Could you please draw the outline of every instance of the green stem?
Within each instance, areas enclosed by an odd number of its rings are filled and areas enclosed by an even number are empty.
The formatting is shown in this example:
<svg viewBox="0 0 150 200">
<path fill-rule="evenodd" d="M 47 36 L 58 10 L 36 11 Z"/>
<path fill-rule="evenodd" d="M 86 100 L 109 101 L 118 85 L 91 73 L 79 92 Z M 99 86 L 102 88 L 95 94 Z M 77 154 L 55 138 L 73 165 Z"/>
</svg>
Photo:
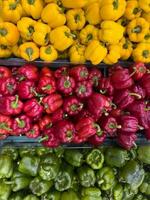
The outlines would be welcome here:
<svg viewBox="0 0 150 200">
<path fill-rule="evenodd" d="M 15 101 L 12 102 L 11 105 L 12 108 L 15 109 L 18 107 L 19 96 L 17 95 L 15 95 Z"/>
<path fill-rule="evenodd" d="M 137 26 L 131 31 L 134 33 L 141 33 L 142 29 L 141 26 Z"/>
<path fill-rule="evenodd" d="M 12 128 L 11 130 L 5 122 L 1 122 L 3 123 L 0 123 L 0 129 L 7 130 L 8 131 L 12 131 Z"/>
<path fill-rule="evenodd" d="M 35 2 L 35 0 L 28 0 L 28 4 L 33 5 Z"/>
<path fill-rule="evenodd" d="M 119 6 L 119 4 L 118 0 L 114 0 L 113 2 L 113 6 L 115 10 L 117 10 Z"/>
<path fill-rule="evenodd" d="M 144 58 L 148 58 L 150 55 L 150 51 L 148 50 L 144 50 L 142 54 Z"/>
<path fill-rule="evenodd" d="M 48 46 L 45 50 L 46 55 L 47 54 L 51 54 L 52 52 L 52 50 L 50 46 Z"/>
<path fill-rule="evenodd" d="M 26 50 L 26 52 L 30 60 L 32 60 L 33 50 L 31 47 L 28 47 Z"/>
<path fill-rule="evenodd" d="M 16 118 L 16 122 L 18 123 L 18 127 L 20 128 L 24 128 L 25 126 L 25 121 L 18 118 Z"/>
<path fill-rule="evenodd" d="M 6 36 L 8 32 L 5 28 L 0 28 L 0 35 L 2 36 Z"/>
</svg>

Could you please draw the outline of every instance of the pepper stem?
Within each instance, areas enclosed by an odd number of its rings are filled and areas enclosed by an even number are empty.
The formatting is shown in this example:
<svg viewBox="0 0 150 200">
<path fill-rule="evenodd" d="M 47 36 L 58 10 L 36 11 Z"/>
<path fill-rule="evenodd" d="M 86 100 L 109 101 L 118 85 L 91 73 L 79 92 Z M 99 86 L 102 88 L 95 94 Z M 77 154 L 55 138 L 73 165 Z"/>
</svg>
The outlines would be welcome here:
<svg viewBox="0 0 150 200">
<path fill-rule="evenodd" d="M 5 28 L 0 28 L 0 35 L 2 36 L 6 36 L 8 32 Z"/>
<path fill-rule="evenodd" d="M 30 5 L 33 5 L 35 2 L 35 0 L 27 0 Z"/>
<path fill-rule="evenodd" d="M 19 96 L 17 95 L 15 95 L 15 101 L 12 102 L 11 105 L 12 108 L 15 109 L 18 107 Z"/>
<path fill-rule="evenodd" d="M 64 83 L 64 87 L 66 88 L 70 88 L 71 87 L 71 83 L 69 79 L 67 80 L 65 80 Z"/>
<path fill-rule="evenodd" d="M 11 130 L 5 122 L 1 122 L 3 123 L 0 123 L 0 129 L 7 130 L 8 131 L 12 131 L 12 128 Z"/>
<path fill-rule="evenodd" d="M 136 93 L 129 93 L 130 96 L 134 96 L 138 98 L 139 99 L 143 98 L 140 96 L 142 95 L 140 95 Z"/>
<path fill-rule="evenodd" d="M 16 122 L 18 123 L 18 127 L 20 128 L 24 128 L 25 126 L 25 121 L 18 118 L 16 118 Z"/>
<path fill-rule="evenodd" d="M 101 95 L 102 94 L 106 94 L 107 90 L 106 89 L 104 90 L 100 90 Z"/>
<path fill-rule="evenodd" d="M 112 4 L 113 4 L 114 9 L 117 10 L 119 5 L 117 4 L 119 4 L 118 0 L 114 0 Z"/>
<path fill-rule="evenodd" d="M 144 130 L 144 127 L 143 127 L 139 125 L 138 126 L 139 130 Z"/>
<path fill-rule="evenodd" d="M 42 90 L 51 90 L 52 88 L 53 87 L 49 84 L 47 85 L 43 87 L 42 86 Z"/>
<path fill-rule="evenodd" d="M 27 47 L 29 48 L 26 48 L 26 52 L 29 58 L 29 60 L 32 60 L 33 50 L 31 47 Z"/>
<path fill-rule="evenodd" d="M 100 127 L 97 123 L 94 123 L 94 127 L 96 128 L 96 133 L 99 137 L 100 136 L 104 133 L 103 132 Z"/>
<path fill-rule="evenodd" d="M 44 141 L 47 141 L 49 137 L 48 138 L 48 134 L 47 136 L 43 137 L 37 141 L 40 143 Z"/>
</svg>

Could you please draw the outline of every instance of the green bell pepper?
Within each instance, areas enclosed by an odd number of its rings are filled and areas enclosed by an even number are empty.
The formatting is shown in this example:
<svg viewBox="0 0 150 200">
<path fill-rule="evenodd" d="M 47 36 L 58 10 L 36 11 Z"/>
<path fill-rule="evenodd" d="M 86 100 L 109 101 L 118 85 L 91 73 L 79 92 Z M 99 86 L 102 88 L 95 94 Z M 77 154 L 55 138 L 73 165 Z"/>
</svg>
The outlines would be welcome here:
<svg viewBox="0 0 150 200">
<path fill-rule="evenodd" d="M 150 145 L 146 145 L 148 146 L 139 146 L 138 150 L 137 151 L 138 155 L 138 159 L 142 162 L 146 164 L 150 164 Z"/>
<path fill-rule="evenodd" d="M 35 177 L 30 183 L 29 187 L 33 194 L 38 195 L 36 196 L 40 196 L 45 193 L 49 191 L 48 190 L 52 187 L 53 183 L 53 181 L 49 181 L 43 180 L 39 177 Z"/>
<path fill-rule="evenodd" d="M 64 152 L 64 157 L 65 161 L 71 165 L 76 167 L 80 167 L 82 165 L 83 161 L 83 154 L 79 151 L 81 150 L 69 149 Z"/>
<path fill-rule="evenodd" d="M 72 180 L 71 189 L 75 191 L 76 192 L 78 192 L 79 188 L 79 181 L 77 175 L 74 174 Z"/>
<path fill-rule="evenodd" d="M 88 188 L 82 188 L 81 192 L 81 196 L 85 197 L 86 196 L 99 197 L 101 197 L 101 192 L 99 188 L 95 187 L 90 187 Z"/>
<path fill-rule="evenodd" d="M 10 178 L 12 176 L 13 172 L 13 162 L 12 158 L 8 155 L 0 155 L 0 179 L 5 178 Z"/>
<path fill-rule="evenodd" d="M 113 169 L 109 167 L 104 167 L 102 168 L 98 171 L 96 175 L 97 181 L 98 186 L 103 190 L 108 190 L 112 188 L 115 182 L 115 177 Z"/>
<path fill-rule="evenodd" d="M 96 178 L 94 170 L 87 166 L 82 166 L 76 171 L 78 172 L 78 176 L 80 184 L 84 187 L 87 187 L 94 186 L 95 182 L 96 182 Z"/>
<path fill-rule="evenodd" d="M 0 200 L 8 200 L 9 195 L 10 197 L 11 191 L 11 186 L 5 183 L 1 180 L 0 185 Z"/>
<path fill-rule="evenodd" d="M 3 154 L 9 155 L 13 160 L 17 160 L 18 156 L 18 152 L 17 148 L 16 148 L 12 146 L 6 146 L 3 148 L 2 149 L 0 153 Z"/>
<path fill-rule="evenodd" d="M 60 158 L 64 156 L 64 151 L 65 151 L 63 147 L 59 146 L 59 147 L 53 149 L 54 152 L 57 157 Z"/>
<path fill-rule="evenodd" d="M 57 191 L 51 191 L 47 193 L 46 193 L 41 196 L 41 200 L 60 200 L 61 196 L 61 193 Z"/>
<path fill-rule="evenodd" d="M 147 172 L 145 175 L 144 181 L 142 183 L 140 187 L 140 192 L 141 192 L 146 195 L 150 195 L 150 172 Z"/>
<path fill-rule="evenodd" d="M 102 200 L 102 197 L 97 197 L 89 196 L 85 196 L 80 199 L 82 200 Z"/>
<path fill-rule="evenodd" d="M 148 197 L 147 197 L 142 194 L 137 194 L 134 198 L 133 200 L 149 200 Z"/>
<path fill-rule="evenodd" d="M 22 200 L 24 197 L 24 193 L 21 191 L 17 192 L 16 192 L 12 194 L 9 198 L 9 200 Z"/>
<path fill-rule="evenodd" d="M 44 155 L 41 160 L 39 168 L 39 176 L 44 180 L 50 181 L 51 180 L 55 179 L 58 174 L 60 167 L 60 160 L 56 155 L 51 153 L 51 154 Z"/>
<path fill-rule="evenodd" d="M 127 184 L 125 184 L 123 188 L 123 196 L 122 200 L 132 200 L 134 197 L 138 192 L 138 188 L 132 189 L 134 188 L 129 187 L 131 186 Z"/>
<path fill-rule="evenodd" d="M 71 188 L 73 177 L 73 168 L 69 165 L 65 163 L 63 163 L 61 167 L 61 169 L 58 174 L 55 180 L 55 186 L 56 190 L 61 192 Z"/>
<path fill-rule="evenodd" d="M 30 156 L 26 156 L 22 157 L 21 161 L 20 161 L 18 169 L 21 173 L 31 176 L 36 176 L 38 172 L 39 162 L 40 164 L 40 159 L 38 157 L 32 156 L 28 155 Z"/>
<path fill-rule="evenodd" d="M 39 156 L 47 155 L 48 154 L 53 152 L 54 151 L 50 148 L 43 147 L 39 146 L 41 147 L 36 147 L 36 154 Z"/>
<path fill-rule="evenodd" d="M 28 195 L 22 200 L 38 200 L 40 199 L 36 196 L 31 194 L 29 195 Z"/>
<path fill-rule="evenodd" d="M 144 169 L 140 166 L 138 162 L 134 160 L 129 160 L 131 161 L 128 161 L 126 165 L 121 169 L 119 174 L 120 178 L 120 181 L 127 182 L 125 183 L 131 184 L 129 185 L 133 188 L 138 188 L 142 183 L 144 179 L 145 174 Z"/>
<path fill-rule="evenodd" d="M 72 190 L 68 190 L 68 191 L 63 192 L 61 196 L 61 200 L 80 200 L 77 194 Z"/>
<path fill-rule="evenodd" d="M 92 169 L 96 170 L 102 168 L 104 160 L 104 156 L 100 150 L 98 149 L 93 149 L 92 151 L 87 154 L 86 158 L 86 162 Z"/>
<path fill-rule="evenodd" d="M 21 147 L 23 148 L 19 148 L 19 153 L 20 157 L 29 156 L 34 156 L 38 153 L 36 153 L 36 148 L 33 148 L 29 147 L 31 148 L 27 147 Z"/>
<path fill-rule="evenodd" d="M 123 188 L 121 184 L 117 184 L 113 187 L 111 196 L 113 200 L 122 200 L 123 198 Z"/>
<path fill-rule="evenodd" d="M 109 149 L 108 147 L 105 153 L 105 160 L 106 164 L 112 167 L 120 167 L 124 166 L 127 160 L 129 160 L 128 154 L 127 151 L 122 149 L 118 147 L 110 147 Z"/>
</svg>

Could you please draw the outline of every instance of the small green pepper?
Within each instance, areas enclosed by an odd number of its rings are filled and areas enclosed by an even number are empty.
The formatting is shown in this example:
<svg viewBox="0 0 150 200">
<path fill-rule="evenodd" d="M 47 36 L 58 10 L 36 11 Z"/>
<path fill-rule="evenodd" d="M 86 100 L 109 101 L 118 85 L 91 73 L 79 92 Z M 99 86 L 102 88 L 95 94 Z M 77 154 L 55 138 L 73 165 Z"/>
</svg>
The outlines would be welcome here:
<svg viewBox="0 0 150 200">
<path fill-rule="evenodd" d="M 38 200 L 40 199 L 36 196 L 31 194 L 29 195 L 28 195 L 22 200 Z"/>
<path fill-rule="evenodd" d="M 57 191 L 51 191 L 47 193 L 46 193 L 41 196 L 41 200 L 60 200 L 61 196 L 61 193 Z"/>
<path fill-rule="evenodd" d="M 142 183 L 140 187 L 140 192 L 141 192 L 146 195 L 150 195 L 150 172 L 147 172 L 145 175 L 144 181 Z"/>
<path fill-rule="evenodd" d="M 72 190 L 68 190 L 68 191 L 63 192 L 61 196 L 61 200 L 79 200 L 79 198 L 77 194 Z"/>
<path fill-rule="evenodd" d="M 125 183 L 131 184 L 129 185 L 133 188 L 138 188 L 142 183 L 144 179 L 145 173 L 143 168 L 139 165 L 137 161 L 133 160 L 129 160 L 131 161 L 128 161 L 126 165 L 121 169 L 119 174 L 120 178 L 120 181 L 127 182 Z"/>
<path fill-rule="evenodd" d="M 29 187 L 33 194 L 36 194 L 34 195 L 40 196 L 45 193 L 49 191 L 48 190 L 52 187 L 53 183 L 54 182 L 50 181 L 43 180 L 39 177 L 35 177 L 30 183 L 30 186 Z"/>
<path fill-rule="evenodd" d="M 33 148 L 23 147 L 19 149 L 19 153 L 20 157 L 29 156 L 34 156 L 38 153 L 36 153 L 36 148 Z"/>
<path fill-rule="evenodd" d="M 65 151 L 64 156 L 65 161 L 69 163 L 71 165 L 75 166 L 76 167 L 80 167 L 82 165 L 83 161 L 83 154 L 79 151 L 81 150 L 69 149 Z"/>
<path fill-rule="evenodd" d="M 0 185 L 0 200 L 8 200 L 9 195 L 10 197 L 11 190 L 11 186 L 5 183 L 1 180 Z"/>
<path fill-rule="evenodd" d="M 98 169 L 102 168 L 104 160 L 104 156 L 100 150 L 98 149 L 94 149 L 90 152 L 89 153 L 86 158 L 86 162 L 89 166 L 95 170 Z"/>
<path fill-rule="evenodd" d="M 101 192 L 99 188 L 94 187 L 91 187 L 87 188 L 82 188 L 81 192 L 81 196 L 84 196 L 82 197 L 86 196 L 99 197 L 101 197 Z"/>
<path fill-rule="evenodd" d="M 134 189 L 129 186 L 131 185 L 125 184 L 123 188 L 123 196 L 122 200 L 132 200 L 137 193 L 138 193 L 138 189 L 136 188 Z"/>
<path fill-rule="evenodd" d="M 38 157 L 32 156 L 28 155 L 30 156 L 26 156 L 22 157 L 21 161 L 20 161 L 18 169 L 21 173 L 31 176 L 36 176 L 38 172 L 38 170 L 40 159 Z"/>
<path fill-rule="evenodd" d="M 127 151 L 122 149 L 118 147 L 110 147 L 109 149 L 108 147 L 105 153 L 105 160 L 106 164 L 112 167 L 120 167 L 124 166 L 127 160 L 129 160 L 128 154 Z"/>
<path fill-rule="evenodd" d="M 39 146 L 41 147 L 37 147 L 36 150 L 36 154 L 39 156 L 48 155 L 46 154 L 52 153 L 53 150 L 49 148 L 43 147 Z"/>
<path fill-rule="evenodd" d="M 144 163 L 146 164 L 150 164 L 150 145 L 146 145 L 148 146 L 139 146 L 139 147 L 137 151 L 138 155 L 138 159 Z"/>
<path fill-rule="evenodd" d="M 3 149 L 2 147 L 1 154 L 5 154 L 10 156 L 13 160 L 17 160 L 18 156 L 18 152 L 17 148 L 16 148 L 12 146 L 5 146 Z"/>
<path fill-rule="evenodd" d="M 12 158 L 8 155 L 0 155 L 0 179 L 5 178 L 10 178 L 12 176 L 13 172 L 13 162 Z"/>
<path fill-rule="evenodd" d="M 41 159 L 40 165 L 39 168 L 39 176 L 44 180 L 50 181 L 51 180 L 55 179 L 58 174 L 60 167 L 60 162 L 59 158 L 54 154 L 52 153 L 50 154 L 44 155 Z"/>
<path fill-rule="evenodd" d="M 94 170 L 87 166 L 83 166 L 79 168 L 77 172 L 78 172 L 78 176 L 80 184 L 84 187 L 87 187 L 94 186 L 95 182 L 96 182 L 96 178 L 95 175 Z"/>
<path fill-rule="evenodd" d="M 123 188 L 121 184 L 117 184 L 113 187 L 112 192 L 112 199 L 115 200 L 122 200 L 123 196 Z"/>
<path fill-rule="evenodd" d="M 96 175 L 97 179 L 97 183 L 99 187 L 103 190 L 108 190 L 112 188 L 115 182 L 115 177 L 113 169 L 109 167 L 104 167 L 102 168 L 98 171 Z"/>
</svg>

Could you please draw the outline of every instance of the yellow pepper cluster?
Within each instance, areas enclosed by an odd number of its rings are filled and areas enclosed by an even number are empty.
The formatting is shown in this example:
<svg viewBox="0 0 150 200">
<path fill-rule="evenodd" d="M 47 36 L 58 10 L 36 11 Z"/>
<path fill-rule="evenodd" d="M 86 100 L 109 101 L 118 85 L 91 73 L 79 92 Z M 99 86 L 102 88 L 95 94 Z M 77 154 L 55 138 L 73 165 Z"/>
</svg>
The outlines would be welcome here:
<svg viewBox="0 0 150 200">
<path fill-rule="evenodd" d="M 116 63 L 120 60 L 127 60 L 130 58 L 136 61 L 150 63 L 150 0 L 0 0 L 0 58 L 6 58 L 14 55 L 14 56 L 22 58 L 28 61 L 32 61 L 39 58 L 48 62 L 52 62 L 59 58 L 69 58 L 71 62 L 75 64 L 80 63 L 84 63 L 88 61 L 95 65 L 103 62 L 109 65 Z"/>
</svg>

